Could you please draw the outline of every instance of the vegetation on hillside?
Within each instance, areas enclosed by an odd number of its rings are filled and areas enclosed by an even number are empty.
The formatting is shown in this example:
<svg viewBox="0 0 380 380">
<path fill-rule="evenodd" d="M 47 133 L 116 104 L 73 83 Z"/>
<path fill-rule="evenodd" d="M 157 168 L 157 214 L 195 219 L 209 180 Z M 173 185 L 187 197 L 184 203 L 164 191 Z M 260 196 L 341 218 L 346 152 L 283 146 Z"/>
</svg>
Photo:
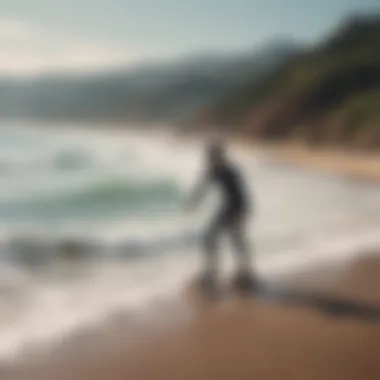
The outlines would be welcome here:
<svg viewBox="0 0 380 380">
<path fill-rule="evenodd" d="M 236 130 L 249 136 L 270 139 L 303 139 L 312 144 L 342 144 L 355 147 L 380 147 L 380 15 L 350 19 L 338 28 L 331 37 L 314 47 L 295 55 L 280 67 L 273 70 L 268 74 L 260 78 L 256 77 L 229 93 L 213 106 L 203 112 L 198 121 L 203 125 L 221 125 L 225 128 Z"/>
</svg>

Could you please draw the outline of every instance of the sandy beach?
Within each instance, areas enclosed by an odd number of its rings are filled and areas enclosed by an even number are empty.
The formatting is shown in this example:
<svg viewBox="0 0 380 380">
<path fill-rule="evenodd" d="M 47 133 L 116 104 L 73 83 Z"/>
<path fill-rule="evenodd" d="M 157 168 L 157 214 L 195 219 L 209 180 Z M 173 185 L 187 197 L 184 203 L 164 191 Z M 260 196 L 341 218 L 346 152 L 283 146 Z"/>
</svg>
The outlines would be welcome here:
<svg viewBox="0 0 380 380">
<path fill-rule="evenodd" d="M 312 273 L 301 272 L 296 275 L 275 281 L 280 290 L 268 295 L 264 291 L 257 295 L 247 296 L 229 295 L 217 302 L 203 300 L 191 286 L 173 299 L 161 300 L 143 313 L 134 317 L 119 315 L 99 329 L 68 340 L 51 352 L 38 355 L 3 371 L 1 380 L 86 379 L 213 379 L 328 379 L 341 380 L 378 379 L 380 375 L 380 313 L 376 308 L 380 306 L 380 258 L 374 254 L 345 264 L 343 269 L 338 267 L 334 275 L 330 272 L 327 281 L 325 267 L 314 268 Z"/>
<path fill-rule="evenodd" d="M 257 140 L 248 139 L 240 136 L 226 136 L 215 134 L 211 133 L 193 133 L 182 136 L 175 135 L 176 139 L 198 143 L 207 139 L 220 138 L 230 142 L 229 144 L 248 154 L 259 154 L 268 161 L 285 165 L 291 165 L 312 170 L 364 181 L 376 182 L 380 182 L 380 156 L 377 152 L 360 150 L 358 151 L 335 147 L 318 147 L 312 148 L 302 143 L 270 143 Z"/>
<path fill-rule="evenodd" d="M 266 145 L 262 146 L 258 145 L 254 148 L 264 153 L 271 161 L 294 165 L 319 171 L 338 175 L 360 180 L 376 182 L 380 182 L 380 157 L 378 153 L 370 152 L 355 152 L 334 148 L 321 148 L 311 149 L 308 147 L 297 144 L 284 144 L 279 146 L 273 145 Z"/>
</svg>

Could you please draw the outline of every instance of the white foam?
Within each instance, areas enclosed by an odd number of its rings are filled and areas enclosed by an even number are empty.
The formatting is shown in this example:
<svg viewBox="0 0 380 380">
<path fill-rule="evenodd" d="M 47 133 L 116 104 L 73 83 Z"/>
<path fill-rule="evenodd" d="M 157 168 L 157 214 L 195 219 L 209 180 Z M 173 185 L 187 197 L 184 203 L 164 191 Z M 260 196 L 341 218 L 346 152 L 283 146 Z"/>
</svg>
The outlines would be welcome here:
<svg viewBox="0 0 380 380">
<path fill-rule="evenodd" d="M 138 280 L 139 275 L 133 276 L 136 281 L 134 287 L 120 276 L 112 274 L 98 278 L 98 282 L 89 279 L 87 284 L 71 288 L 53 287 L 40 288 L 34 297 L 33 305 L 21 323 L 13 323 L 2 329 L 0 344 L 0 355 L 4 359 L 14 359 L 23 353 L 23 347 L 39 344 L 50 344 L 74 333 L 82 328 L 93 328 L 103 323 L 113 314 L 126 309 L 132 310 L 136 313 L 142 313 L 145 308 L 156 299 L 165 296 L 169 297 L 174 296 L 183 285 L 191 276 L 195 269 L 193 257 L 187 255 L 180 259 L 173 258 L 168 259 L 169 266 L 155 263 L 144 263 L 147 271 L 150 265 L 152 272 L 157 271 L 165 276 L 150 277 L 150 283 L 146 283 L 146 276 Z M 380 245 L 380 225 L 373 229 L 355 236 L 343 237 L 309 247 L 305 255 L 305 249 L 286 251 L 271 258 L 262 254 L 258 257 L 257 266 L 260 273 L 269 278 L 282 274 L 294 272 L 313 265 L 341 260 L 347 260 L 357 256 L 359 252 L 364 252 Z M 81 303 L 80 298 L 81 293 L 85 302 Z"/>
</svg>

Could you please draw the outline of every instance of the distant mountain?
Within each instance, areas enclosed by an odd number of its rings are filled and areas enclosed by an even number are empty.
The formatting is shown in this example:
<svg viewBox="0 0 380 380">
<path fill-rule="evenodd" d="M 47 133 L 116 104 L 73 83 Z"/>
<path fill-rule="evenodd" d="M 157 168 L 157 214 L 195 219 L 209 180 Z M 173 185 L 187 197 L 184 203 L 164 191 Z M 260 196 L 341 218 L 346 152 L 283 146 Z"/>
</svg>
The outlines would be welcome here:
<svg viewBox="0 0 380 380">
<path fill-rule="evenodd" d="M 244 133 L 248 138 L 274 139 L 279 140 L 294 139 L 306 141 L 311 144 L 331 144 L 357 147 L 376 148 L 380 147 L 380 14 L 359 16 L 347 19 L 327 38 L 313 47 L 304 50 L 294 55 L 290 59 L 264 75 L 254 77 L 239 87 L 228 92 L 213 105 L 203 110 L 193 122 L 203 128 L 216 125 L 232 132 Z"/>
<path fill-rule="evenodd" d="M 234 88 L 239 87 L 249 78 L 260 76 L 272 67 L 280 65 L 300 49 L 296 44 L 286 41 L 267 44 L 256 51 L 237 54 L 217 53 L 209 53 L 181 59 L 167 63 L 144 65 L 135 68 L 82 76 L 78 75 L 48 75 L 29 80 L 0 78 L 0 117 L 13 118 L 29 118 L 110 120 L 163 121 L 176 122 L 186 120 L 206 107 L 214 103 L 224 94 Z"/>
</svg>

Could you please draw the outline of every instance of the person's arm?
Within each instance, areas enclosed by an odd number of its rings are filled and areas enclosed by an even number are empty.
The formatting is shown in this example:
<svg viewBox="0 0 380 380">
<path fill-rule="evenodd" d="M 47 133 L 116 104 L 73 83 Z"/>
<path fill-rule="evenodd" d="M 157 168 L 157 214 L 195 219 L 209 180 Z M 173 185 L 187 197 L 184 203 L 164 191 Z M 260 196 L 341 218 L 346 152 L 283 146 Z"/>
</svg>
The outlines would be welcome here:
<svg viewBox="0 0 380 380">
<path fill-rule="evenodd" d="M 197 205 L 200 201 L 204 195 L 207 188 L 210 183 L 210 175 L 206 174 L 202 176 L 201 177 L 188 198 L 185 204 L 185 206 L 186 210 L 190 210 L 197 206 Z"/>
</svg>

